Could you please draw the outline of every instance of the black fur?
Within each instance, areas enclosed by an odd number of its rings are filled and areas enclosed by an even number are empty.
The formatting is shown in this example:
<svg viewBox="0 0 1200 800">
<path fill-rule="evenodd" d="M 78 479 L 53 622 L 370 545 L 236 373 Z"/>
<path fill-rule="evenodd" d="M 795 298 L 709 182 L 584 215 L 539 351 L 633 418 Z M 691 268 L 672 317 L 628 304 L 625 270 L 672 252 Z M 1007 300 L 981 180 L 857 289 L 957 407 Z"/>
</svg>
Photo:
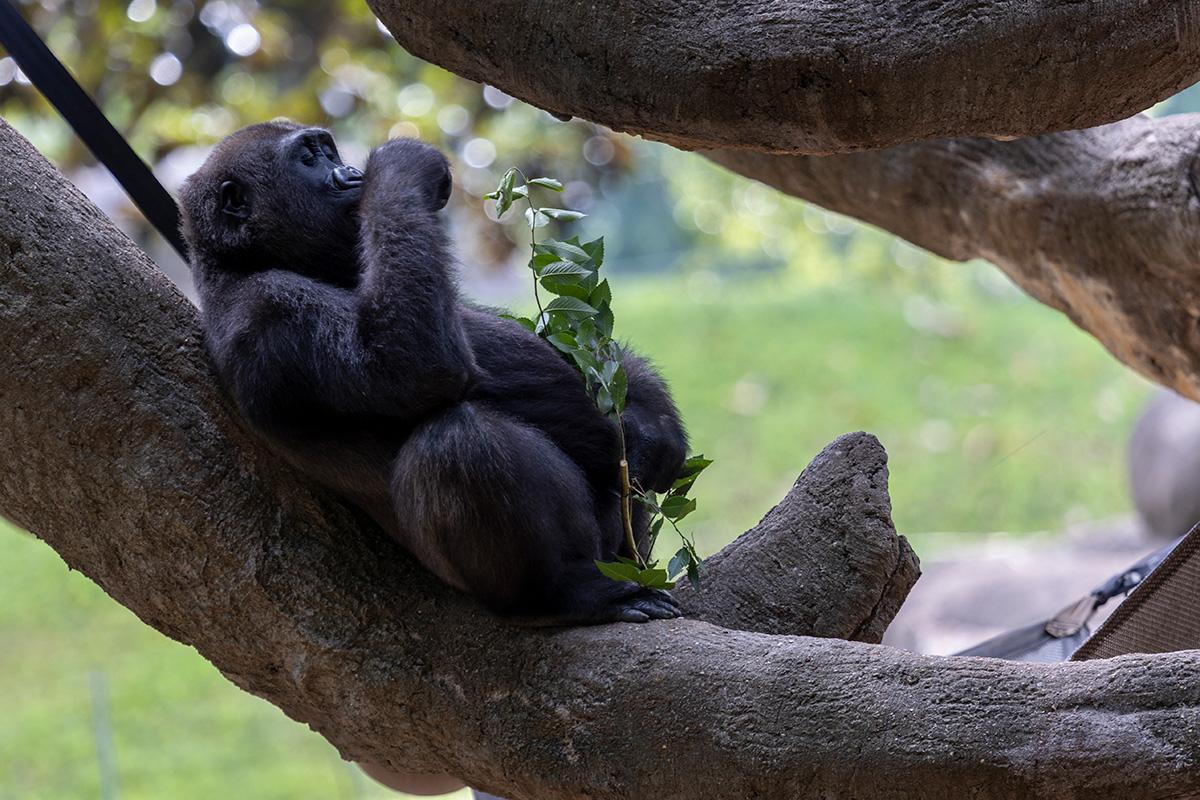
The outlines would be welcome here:
<svg viewBox="0 0 1200 800">
<path fill-rule="evenodd" d="M 280 121 L 247 127 L 224 140 L 183 189 L 183 226 L 202 303 L 207 346 L 221 380 L 253 427 L 294 465 L 364 508 L 434 573 L 500 612 L 558 624 L 673 617 L 680 613 L 667 595 L 603 578 L 592 562 L 627 554 L 620 521 L 617 430 L 596 409 L 574 370 L 537 335 L 459 300 L 450 275 L 452 259 L 438 214 L 448 199 L 451 182 L 447 161 L 436 149 L 414 140 L 393 140 L 372 152 L 364 175 L 342 164 L 327 132 Z M 686 436 L 665 385 L 647 364 L 632 360 L 626 416 L 632 474 L 646 488 L 667 489 L 686 454 Z"/>
</svg>

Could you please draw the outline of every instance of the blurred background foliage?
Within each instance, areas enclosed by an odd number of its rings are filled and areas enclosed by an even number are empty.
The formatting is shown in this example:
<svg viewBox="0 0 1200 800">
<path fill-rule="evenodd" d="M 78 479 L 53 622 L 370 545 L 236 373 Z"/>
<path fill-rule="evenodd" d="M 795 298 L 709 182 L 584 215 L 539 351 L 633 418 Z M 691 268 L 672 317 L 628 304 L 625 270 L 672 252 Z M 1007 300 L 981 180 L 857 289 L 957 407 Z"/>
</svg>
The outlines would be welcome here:
<svg viewBox="0 0 1200 800">
<path fill-rule="evenodd" d="M 841 432 L 865 428 L 879 435 L 890 452 L 895 521 L 923 556 L 984 531 L 1052 531 L 1127 511 L 1122 454 L 1129 425 L 1149 388 L 1060 315 L 1028 299 L 988 264 L 949 264 L 885 234 L 731 175 L 696 156 L 617 134 L 579 120 L 567 122 L 416 59 L 397 46 L 360 0 L 209 0 L 19 0 L 21 10 L 169 188 L 175 189 L 218 139 L 247 123 L 283 116 L 330 127 L 347 161 L 362 164 L 370 147 L 391 136 L 418 136 L 441 146 L 454 160 L 457 187 L 449 213 L 467 292 L 488 302 L 528 304 L 521 220 L 494 226 L 479 198 L 511 164 L 565 181 L 565 205 L 588 213 L 579 233 L 606 236 L 618 330 L 654 358 L 672 384 L 698 449 L 717 460 L 696 487 L 701 509 L 690 518 L 702 551 L 715 550 L 766 512 L 818 449 Z M 29 535 L 0 524 L 0 798 L 362 798 L 388 795 L 345 765 L 322 739 L 226 683 L 199 655 L 144 626 Z M 152 231 L 10 60 L 0 54 L 0 115 L 20 130 L 152 254 L 187 293 L 188 270 Z M 1158 114 L 1199 108 L 1200 96 L 1192 89 L 1161 105 Z"/>
</svg>

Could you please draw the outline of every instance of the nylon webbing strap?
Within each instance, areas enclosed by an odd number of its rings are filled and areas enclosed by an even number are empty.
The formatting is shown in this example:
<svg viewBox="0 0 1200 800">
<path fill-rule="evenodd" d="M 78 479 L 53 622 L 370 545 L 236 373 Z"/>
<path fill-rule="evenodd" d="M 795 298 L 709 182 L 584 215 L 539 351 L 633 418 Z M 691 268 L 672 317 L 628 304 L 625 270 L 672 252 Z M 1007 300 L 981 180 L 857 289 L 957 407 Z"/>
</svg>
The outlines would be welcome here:
<svg viewBox="0 0 1200 800">
<path fill-rule="evenodd" d="M 146 218 L 186 261 L 186 248 L 179 231 L 179 213 L 175 201 L 82 88 L 42 41 L 9 0 L 0 0 L 0 41 L 33 84 L 60 113 L 92 153 L 113 175 Z"/>
<path fill-rule="evenodd" d="M 1200 524 L 1198 523 L 1130 594 L 1096 632 L 1071 656 L 1074 661 L 1106 658 L 1129 653 L 1159 653 L 1200 648 Z"/>
</svg>

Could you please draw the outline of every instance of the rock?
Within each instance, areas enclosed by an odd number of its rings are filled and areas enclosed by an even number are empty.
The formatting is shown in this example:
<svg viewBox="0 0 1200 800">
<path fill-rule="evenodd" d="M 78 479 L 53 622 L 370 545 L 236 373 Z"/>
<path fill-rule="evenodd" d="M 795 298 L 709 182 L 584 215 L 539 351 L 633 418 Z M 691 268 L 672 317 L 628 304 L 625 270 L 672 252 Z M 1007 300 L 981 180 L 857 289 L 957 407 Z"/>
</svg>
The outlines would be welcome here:
<svg viewBox="0 0 1200 800">
<path fill-rule="evenodd" d="M 1168 390 L 1159 390 L 1142 411 L 1131 436 L 1128 452 L 1129 478 L 1135 507 L 1150 532 L 1160 539 L 1169 540 L 1186 533 L 1200 518 L 1200 406 Z"/>
</svg>

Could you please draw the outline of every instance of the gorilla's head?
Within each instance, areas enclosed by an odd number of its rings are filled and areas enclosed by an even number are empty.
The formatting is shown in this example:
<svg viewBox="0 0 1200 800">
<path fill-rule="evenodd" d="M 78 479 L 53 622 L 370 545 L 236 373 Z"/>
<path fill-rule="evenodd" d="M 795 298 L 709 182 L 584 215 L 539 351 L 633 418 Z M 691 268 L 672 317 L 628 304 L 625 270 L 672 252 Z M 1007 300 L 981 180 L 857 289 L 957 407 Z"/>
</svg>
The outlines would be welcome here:
<svg viewBox="0 0 1200 800">
<path fill-rule="evenodd" d="M 357 279 L 357 209 L 364 175 L 356 168 L 344 164 L 328 131 L 281 120 L 245 127 L 221 141 L 200 169 L 185 182 L 182 191 L 182 227 L 194 269 L 254 270 L 279 267 L 339 282 L 352 282 Z"/>
</svg>

